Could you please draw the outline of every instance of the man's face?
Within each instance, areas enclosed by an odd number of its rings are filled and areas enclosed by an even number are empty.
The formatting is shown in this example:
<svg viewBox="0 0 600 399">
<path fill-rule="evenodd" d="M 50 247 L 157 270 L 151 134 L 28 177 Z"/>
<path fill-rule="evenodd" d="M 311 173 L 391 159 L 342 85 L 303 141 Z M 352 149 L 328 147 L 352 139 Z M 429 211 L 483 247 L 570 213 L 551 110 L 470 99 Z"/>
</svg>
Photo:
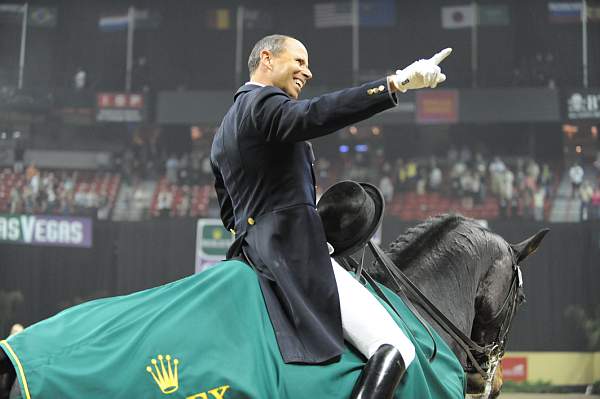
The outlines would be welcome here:
<svg viewBox="0 0 600 399">
<path fill-rule="evenodd" d="M 302 89 L 308 80 L 312 78 L 312 74 L 308 66 L 308 54 L 306 48 L 298 41 L 294 39 L 286 39 L 284 50 L 275 56 L 271 54 L 269 64 L 271 68 L 270 72 L 271 84 L 281 89 L 291 97 L 297 99 Z"/>
</svg>

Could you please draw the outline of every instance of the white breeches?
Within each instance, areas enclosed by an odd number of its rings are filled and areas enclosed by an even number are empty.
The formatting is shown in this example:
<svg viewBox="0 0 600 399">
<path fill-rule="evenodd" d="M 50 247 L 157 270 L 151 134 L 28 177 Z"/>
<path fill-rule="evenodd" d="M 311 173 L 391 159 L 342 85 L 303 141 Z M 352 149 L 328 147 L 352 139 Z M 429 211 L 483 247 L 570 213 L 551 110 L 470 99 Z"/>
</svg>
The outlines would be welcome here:
<svg viewBox="0 0 600 399">
<path fill-rule="evenodd" d="M 406 336 L 380 302 L 361 284 L 349 273 L 332 258 L 331 259 L 339 295 L 342 323 L 344 338 L 360 351 L 365 357 L 370 358 L 382 344 L 388 344 L 394 346 L 401 354 L 406 368 L 412 362 L 415 356 L 415 349 L 412 343 Z"/>
</svg>

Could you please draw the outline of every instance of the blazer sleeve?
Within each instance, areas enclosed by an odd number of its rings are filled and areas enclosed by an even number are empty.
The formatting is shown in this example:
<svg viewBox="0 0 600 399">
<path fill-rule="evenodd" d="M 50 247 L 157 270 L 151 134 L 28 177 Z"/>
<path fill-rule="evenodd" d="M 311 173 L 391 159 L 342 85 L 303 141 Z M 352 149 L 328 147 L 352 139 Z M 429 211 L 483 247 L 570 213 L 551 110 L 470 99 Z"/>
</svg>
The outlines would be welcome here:
<svg viewBox="0 0 600 399">
<path fill-rule="evenodd" d="M 235 220 L 232 201 L 227 190 L 226 190 L 222 176 L 218 168 L 211 160 L 211 165 L 213 173 L 215 177 L 215 184 L 214 184 L 217 195 L 218 202 L 220 207 L 220 215 L 222 222 L 224 226 L 227 230 L 233 230 L 235 227 Z"/>
<path fill-rule="evenodd" d="M 323 136 L 334 132 L 344 127 L 368 118 L 397 104 L 396 94 L 390 93 L 386 78 L 359 86 L 326 94 L 312 99 L 302 100 L 293 100 L 281 89 L 270 86 L 261 89 L 251 105 L 251 119 L 258 131 L 262 132 L 265 136 L 266 141 L 295 142 L 307 140 Z"/>
</svg>

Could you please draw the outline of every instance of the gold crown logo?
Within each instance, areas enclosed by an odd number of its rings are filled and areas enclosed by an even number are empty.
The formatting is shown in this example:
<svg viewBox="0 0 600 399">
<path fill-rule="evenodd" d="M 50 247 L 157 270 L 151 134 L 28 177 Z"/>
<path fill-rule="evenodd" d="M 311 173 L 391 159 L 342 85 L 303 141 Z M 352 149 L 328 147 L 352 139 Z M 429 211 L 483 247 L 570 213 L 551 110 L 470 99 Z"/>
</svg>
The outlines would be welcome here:
<svg viewBox="0 0 600 399">
<path fill-rule="evenodd" d="M 179 360 L 175 358 L 171 363 L 171 356 L 167 354 L 165 358 L 167 365 L 165 368 L 165 363 L 163 359 L 163 355 L 157 355 L 158 361 L 155 359 L 151 359 L 151 362 L 154 367 L 154 371 L 151 366 L 147 366 L 146 369 L 152 376 L 154 380 L 164 394 L 170 394 L 177 391 L 179 387 L 178 376 L 178 368 Z"/>
</svg>

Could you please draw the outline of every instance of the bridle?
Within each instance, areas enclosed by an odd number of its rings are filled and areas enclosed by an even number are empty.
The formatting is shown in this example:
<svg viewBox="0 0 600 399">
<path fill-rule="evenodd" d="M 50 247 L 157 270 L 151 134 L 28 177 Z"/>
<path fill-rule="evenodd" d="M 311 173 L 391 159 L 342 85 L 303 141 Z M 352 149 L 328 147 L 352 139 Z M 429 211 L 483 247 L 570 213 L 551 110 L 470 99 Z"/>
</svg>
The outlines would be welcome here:
<svg viewBox="0 0 600 399">
<path fill-rule="evenodd" d="M 498 365 L 504 353 L 509 331 L 518 306 L 524 298 L 523 293 L 522 274 L 513 250 L 510 246 L 512 262 L 512 276 L 509 290 L 500 308 L 485 324 L 492 323 L 504 314 L 495 340 L 490 343 L 481 345 L 465 334 L 449 320 L 391 260 L 379 246 L 370 240 L 368 244 L 374 255 L 376 260 L 391 277 L 395 284 L 401 297 L 406 296 L 410 297 L 414 303 L 420 305 L 427 313 L 461 348 L 467 356 L 467 365 L 464 371 L 468 373 L 478 372 L 487 383 L 491 383 Z M 360 270 L 379 295 L 384 294 L 377 289 L 372 278 L 360 266 Z M 429 332 L 428 327 L 414 307 L 409 306 L 415 315 Z M 431 361 L 437 352 L 435 341 Z M 390 306 L 391 302 L 387 298 L 383 298 Z M 398 313 L 393 306 L 391 307 Z"/>
<path fill-rule="evenodd" d="M 486 380 L 491 378 L 504 354 L 508 336 L 514 317 L 519 306 L 524 300 L 522 272 L 517 262 L 513 249 L 509 246 L 511 252 L 512 268 L 512 274 L 510 286 L 501 306 L 492 317 L 480 323 L 485 325 L 496 322 L 503 314 L 504 317 L 499 325 L 498 331 L 495 339 L 489 344 L 482 347 L 484 351 L 473 355 L 477 361 L 474 365 L 470 358 L 465 372 L 479 372 Z M 495 370 L 491 374 L 487 376 L 481 373 L 481 369 L 486 370 L 488 375 L 491 369 Z"/>
</svg>

